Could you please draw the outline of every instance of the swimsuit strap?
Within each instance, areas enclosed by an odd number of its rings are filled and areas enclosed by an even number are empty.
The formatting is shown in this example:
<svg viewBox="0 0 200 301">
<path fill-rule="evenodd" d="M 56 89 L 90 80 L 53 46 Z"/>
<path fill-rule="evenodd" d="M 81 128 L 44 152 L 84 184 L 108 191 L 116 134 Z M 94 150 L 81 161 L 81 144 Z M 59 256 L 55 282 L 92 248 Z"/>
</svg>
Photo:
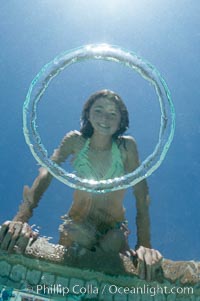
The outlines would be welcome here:
<svg viewBox="0 0 200 301">
<path fill-rule="evenodd" d="M 107 178 L 113 178 L 118 176 L 118 177 L 123 175 L 124 173 L 124 165 L 122 159 L 121 152 L 115 141 L 113 141 L 112 146 L 112 151 L 111 149 L 112 155 L 112 163 L 110 167 L 107 172 L 106 177 Z"/>
</svg>

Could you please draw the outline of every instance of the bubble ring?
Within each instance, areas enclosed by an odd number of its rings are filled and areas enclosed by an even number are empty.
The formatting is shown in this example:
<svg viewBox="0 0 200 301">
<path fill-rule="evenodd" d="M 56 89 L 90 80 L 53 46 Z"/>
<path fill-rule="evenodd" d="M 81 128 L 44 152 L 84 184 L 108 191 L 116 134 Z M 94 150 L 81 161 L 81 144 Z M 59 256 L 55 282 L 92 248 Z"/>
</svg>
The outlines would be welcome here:
<svg viewBox="0 0 200 301">
<path fill-rule="evenodd" d="M 55 177 L 62 182 L 74 188 L 82 190 L 86 190 L 91 192 L 102 193 L 126 188 L 136 184 L 153 173 L 161 164 L 168 150 L 174 136 L 175 124 L 175 115 L 174 108 L 169 89 L 157 69 L 149 63 L 134 53 L 120 48 L 119 47 L 106 44 L 91 44 L 62 53 L 49 63 L 45 65 L 33 80 L 29 88 L 23 107 L 23 129 L 26 141 L 29 146 L 32 153 L 38 163 L 45 167 Z M 72 173 L 67 172 L 49 158 L 47 151 L 43 145 L 37 129 L 36 118 L 37 120 L 37 105 L 51 81 L 56 76 L 63 70 L 74 63 L 84 61 L 90 59 L 110 61 L 123 64 L 125 66 L 130 68 L 138 73 L 154 87 L 159 101 L 161 113 L 161 121 L 158 142 L 154 150 L 141 164 L 136 170 L 121 177 L 105 180 L 98 181 L 94 180 L 83 179 Z"/>
</svg>

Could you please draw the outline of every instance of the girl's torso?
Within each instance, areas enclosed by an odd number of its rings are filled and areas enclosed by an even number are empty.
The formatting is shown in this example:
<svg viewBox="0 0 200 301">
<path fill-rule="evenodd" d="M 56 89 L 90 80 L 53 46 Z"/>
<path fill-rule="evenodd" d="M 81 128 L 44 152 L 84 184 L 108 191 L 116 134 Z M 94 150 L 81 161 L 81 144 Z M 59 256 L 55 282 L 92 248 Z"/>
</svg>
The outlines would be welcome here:
<svg viewBox="0 0 200 301">
<path fill-rule="evenodd" d="M 97 151 L 90 148 L 90 140 L 79 136 L 74 148 L 74 155 L 72 159 L 72 164 L 78 175 L 84 178 L 106 179 L 123 176 L 126 172 L 126 160 L 127 152 L 123 141 L 113 141 L 111 150 L 101 151 Z M 101 221 L 110 224 L 123 221 L 125 218 L 125 211 L 123 206 L 124 190 L 120 190 L 112 192 L 100 194 L 96 194 L 85 191 L 76 190 L 74 194 L 74 199 L 69 214 L 72 218 L 78 220 L 91 219 L 95 219 L 96 222 Z"/>
</svg>

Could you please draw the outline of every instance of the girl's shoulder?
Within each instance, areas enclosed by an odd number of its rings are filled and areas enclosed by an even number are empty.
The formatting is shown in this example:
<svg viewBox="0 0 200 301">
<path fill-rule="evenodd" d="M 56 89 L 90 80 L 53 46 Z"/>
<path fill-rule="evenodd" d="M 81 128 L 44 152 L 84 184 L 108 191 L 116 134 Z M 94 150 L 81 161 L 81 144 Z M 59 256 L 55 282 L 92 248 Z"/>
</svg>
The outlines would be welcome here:
<svg viewBox="0 0 200 301">
<path fill-rule="evenodd" d="M 64 138 L 67 140 L 76 141 L 80 141 L 78 140 L 84 139 L 82 135 L 79 131 L 75 130 L 68 132 L 65 136 Z"/>
<path fill-rule="evenodd" d="M 131 136 L 123 136 L 117 139 L 117 143 L 119 148 L 120 149 L 126 172 L 132 172 L 138 165 L 138 156 L 137 147 L 135 139 Z"/>
<path fill-rule="evenodd" d="M 86 141 L 86 138 L 83 137 L 82 133 L 78 132 L 80 131 L 74 130 L 72 131 L 71 131 L 66 134 L 64 139 L 68 141 L 71 145 L 74 151 L 76 151 L 82 148 Z"/>
<path fill-rule="evenodd" d="M 117 144 L 120 149 L 123 149 L 128 152 L 131 151 L 136 150 L 137 147 L 136 142 L 134 138 L 135 137 L 129 136 L 122 136 L 117 139 Z"/>
</svg>

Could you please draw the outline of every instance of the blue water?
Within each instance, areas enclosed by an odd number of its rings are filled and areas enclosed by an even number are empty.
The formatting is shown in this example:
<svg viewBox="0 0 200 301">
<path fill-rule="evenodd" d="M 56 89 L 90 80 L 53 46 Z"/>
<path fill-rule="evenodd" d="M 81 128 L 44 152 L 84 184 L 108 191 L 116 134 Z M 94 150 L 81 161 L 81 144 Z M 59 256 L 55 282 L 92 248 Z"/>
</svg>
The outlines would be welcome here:
<svg viewBox="0 0 200 301">
<path fill-rule="evenodd" d="M 65 50 L 91 43 L 108 43 L 132 50 L 155 65 L 166 80 L 171 91 L 176 111 L 176 131 L 173 143 L 162 165 L 148 180 L 151 198 L 151 223 L 152 243 L 165 257 L 177 260 L 200 259 L 199 187 L 200 182 L 199 177 L 200 166 L 199 151 L 200 125 L 199 86 L 200 74 L 199 70 L 200 52 L 200 3 L 196 0 L 191 1 L 179 0 L 153 1 L 113 0 L 108 1 L 82 0 L 32 0 L 8 1 L 2 0 L 0 4 L 0 84 L 1 98 L 0 102 L 1 156 L 0 189 L 1 200 L 0 223 L 8 219 L 12 219 L 22 198 L 23 184 L 31 185 L 37 173 L 38 167 L 25 142 L 22 129 L 22 107 L 30 82 L 43 65 Z M 62 73 L 49 88 L 40 107 L 39 126 L 43 141 L 50 153 L 56 148 L 66 131 L 79 128 L 79 118 L 83 103 L 91 93 L 103 88 L 109 88 L 120 94 L 126 103 L 130 113 L 131 126 L 128 133 L 136 137 L 141 159 L 145 158 L 152 150 L 157 138 L 159 125 L 159 109 L 156 97 L 150 86 L 140 77 L 124 67 L 104 62 L 86 62 L 76 65 Z M 52 236 L 55 243 L 58 238 L 59 217 L 67 211 L 72 201 L 73 190 L 54 180 L 35 211 L 30 223 L 40 225 L 41 235 Z M 135 201 L 130 188 L 126 196 L 125 203 L 129 225 L 132 231 L 130 241 L 132 246 L 136 244 L 135 221 Z"/>
</svg>

